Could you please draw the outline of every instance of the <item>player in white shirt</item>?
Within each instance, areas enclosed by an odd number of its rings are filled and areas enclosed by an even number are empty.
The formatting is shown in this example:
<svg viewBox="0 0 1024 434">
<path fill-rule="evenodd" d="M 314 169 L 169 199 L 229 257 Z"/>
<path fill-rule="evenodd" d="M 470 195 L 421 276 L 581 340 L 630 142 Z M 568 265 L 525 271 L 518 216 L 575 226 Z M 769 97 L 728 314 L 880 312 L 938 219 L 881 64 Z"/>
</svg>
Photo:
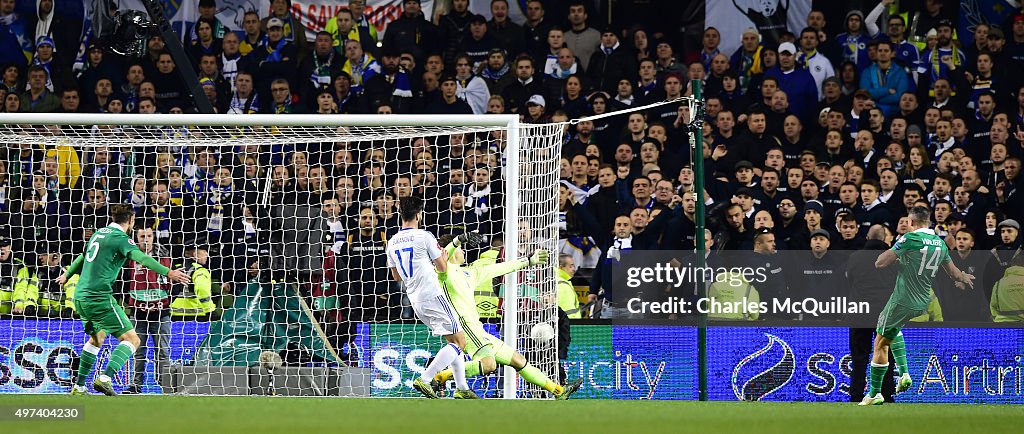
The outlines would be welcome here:
<svg viewBox="0 0 1024 434">
<path fill-rule="evenodd" d="M 457 389 L 454 395 L 455 399 L 480 399 L 469 387 L 465 377 L 465 360 L 463 354 L 466 344 L 465 335 L 458 325 L 453 307 L 441 287 L 447 272 L 447 263 L 445 254 L 432 234 L 419 228 L 423 212 L 423 200 L 416 197 L 404 197 L 399 202 L 399 211 L 402 221 L 402 229 L 388 240 L 386 251 L 388 264 L 394 278 L 404 284 L 406 293 L 417 316 L 431 331 L 435 336 L 443 336 L 448 344 L 439 350 L 422 375 L 414 381 L 413 387 L 428 398 L 439 398 L 429 383 L 438 372 L 450 366 L 453 372 Z"/>
</svg>

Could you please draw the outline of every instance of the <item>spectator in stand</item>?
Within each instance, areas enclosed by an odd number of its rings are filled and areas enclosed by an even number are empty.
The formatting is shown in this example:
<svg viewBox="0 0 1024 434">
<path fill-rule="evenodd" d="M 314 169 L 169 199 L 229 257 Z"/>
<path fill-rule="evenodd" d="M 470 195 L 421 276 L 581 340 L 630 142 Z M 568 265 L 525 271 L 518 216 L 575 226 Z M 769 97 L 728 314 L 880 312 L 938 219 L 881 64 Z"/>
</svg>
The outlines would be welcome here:
<svg viewBox="0 0 1024 434">
<path fill-rule="evenodd" d="M 608 28 L 600 33 L 600 45 L 597 50 L 593 52 L 588 61 L 586 72 L 593 86 L 597 89 L 609 92 L 614 91 L 620 79 L 636 80 L 637 63 L 633 54 L 628 47 L 620 43 L 614 29 Z M 574 49 L 574 51 L 583 63 L 584 59 L 580 52 Z"/>
<path fill-rule="evenodd" d="M 384 35 L 383 46 L 385 50 L 389 49 L 412 52 L 417 60 L 425 60 L 427 55 L 441 52 L 443 47 L 438 28 L 423 16 L 419 0 L 403 0 L 403 13 L 399 18 L 388 25 L 388 32 Z"/>
<path fill-rule="evenodd" d="M 506 87 L 502 94 L 505 99 L 506 112 L 517 114 L 526 114 L 526 101 L 530 96 L 544 94 L 544 85 L 535 76 L 534 60 L 528 56 L 518 56 L 515 61 L 515 80 Z"/>
<path fill-rule="evenodd" d="M 122 290 L 126 305 L 131 309 L 132 319 L 141 344 L 135 356 L 133 381 L 124 393 L 129 394 L 140 394 L 146 382 L 147 346 L 152 337 L 157 384 L 162 388 L 171 386 L 165 383 L 168 368 L 171 327 L 170 302 L 173 295 L 171 291 L 172 286 L 166 278 L 132 261 L 122 272 Z M 155 258 L 166 267 L 171 267 L 171 261 L 166 250 L 158 249 L 153 229 L 146 227 L 135 229 L 135 241 L 142 252 Z"/>
<path fill-rule="evenodd" d="M 939 79 L 950 80 L 953 72 L 962 67 L 967 60 L 964 52 L 953 44 L 953 30 L 951 22 L 947 20 L 942 20 L 937 23 L 936 27 L 938 42 L 935 48 L 924 50 L 921 54 L 921 66 L 927 71 L 919 76 L 920 82 L 918 86 L 919 91 L 926 92 L 938 83 Z"/>
<path fill-rule="evenodd" d="M 462 52 L 469 56 L 474 71 L 478 71 L 481 66 L 487 59 L 488 54 L 491 50 L 501 48 L 500 44 L 497 40 L 487 33 L 488 29 L 485 18 L 480 15 L 474 15 L 469 19 L 468 34 L 462 40 L 459 46 Z M 447 56 L 450 58 L 454 56 Z"/>
<path fill-rule="evenodd" d="M 297 78 L 300 83 L 298 87 L 300 100 L 307 103 L 317 94 L 319 89 L 328 88 L 333 85 L 333 79 L 341 73 L 346 63 L 346 57 L 339 54 L 332 46 L 332 39 L 330 33 L 324 31 L 318 33 L 313 45 L 313 53 L 305 58 L 299 66 Z"/>
<path fill-rule="evenodd" d="M 805 69 L 796 67 L 796 48 L 792 43 L 786 42 L 779 45 L 779 65 L 766 71 L 764 76 L 776 78 L 779 84 L 779 89 L 785 92 L 788 97 L 790 105 L 790 111 L 798 116 L 805 122 L 809 121 L 812 109 L 816 106 L 818 95 L 814 77 Z"/>
<path fill-rule="evenodd" d="M 329 20 L 324 29 L 331 41 L 331 45 L 336 50 L 340 52 L 344 49 L 344 44 L 351 39 L 359 42 L 364 52 L 373 54 L 377 53 L 376 38 L 376 31 L 375 26 L 361 26 L 357 24 L 354 14 L 355 5 L 352 3 L 358 3 L 363 0 L 356 0 L 349 3 L 349 8 L 339 9 L 336 15 Z M 360 10 L 364 4 L 359 4 Z"/>
<path fill-rule="evenodd" d="M 883 111 L 886 116 L 892 116 L 896 111 L 901 95 L 910 89 L 910 79 L 905 70 L 892 62 L 893 46 L 891 42 L 885 40 L 876 42 L 877 47 L 875 51 L 875 62 L 868 67 L 861 76 L 861 88 L 867 90 L 872 98 Z"/>
<path fill-rule="evenodd" d="M 835 71 L 830 61 L 826 58 L 824 54 L 819 52 L 819 45 L 821 42 L 818 37 L 818 31 L 811 27 L 806 27 L 801 31 L 799 40 L 800 46 L 800 52 L 797 57 L 797 63 L 808 70 L 814 78 L 818 95 L 820 101 L 824 96 L 823 86 L 825 79 L 835 76 Z"/>
<path fill-rule="evenodd" d="M 503 49 L 495 48 L 490 51 L 486 63 L 481 65 L 480 74 L 487 84 L 490 94 L 496 96 L 500 96 L 504 90 L 514 79 L 514 75 L 506 53 Z"/>
<path fill-rule="evenodd" d="M 251 10 L 244 13 L 242 25 L 244 30 L 240 35 L 239 51 L 242 56 L 246 56 L 263 44 L 266 34 L 260 18 L 257 12 Z"/>
<path fill-rule="evenodd" d="M 235 91 L 227 101 L 223 101 L 221 109 L 217 111 L 221 113 L 246 114 L 254 114 L 260 111 L 260 102 L 255 90 L 255 83 L 253 74 L 247 71 L 241 71 L 237 73 L 235 80 Z"/>
<path fill-rule="evenodd" d="M 525 34 L 522 26 L 518 25 L 509 18 L 509 5 L 508 0 L 492 0 L 490 4 L 490 9 L 492 18 L 487 24 L 487 32 L 498 41 L 500 47 L 504 48 L 509 56 L 517 56 L 525 50 Z"/>
<path fill-rule="evenodd" d="M 473 114 L 473 109 L 465 100 L 458 98 L 458 82 L 454 76 L 448 76 L 440 81 L 441 98 L 427 105 L 425 112 L 433 114 Z"/>
<path fill-rule="evenodd" d="M 216 28 L 220 23 L 213 17 L 200 17 L 193 28 L 196 36 L 188 47 L 187 53 L 194 65 L 198 65 L 200 58 L 204 55 L 220 56 L 223 46 L 222 40 L 223 36 L 216 36 Z"/>
<path fill-rule="evenodd" d="M 395 113 L 410 113 L 413 105 L 413 96 L 417 89 L 416 83 L 412 82 L 410 72 L 403 69 L 400 63 L 400 52 L 393 49 L 385 48 L 382 53 L 380 73 L 367 81 L 365 94 L 366 102 L 371 108 L 383 105 L 389 105 Z"/>
<path fill-rule="evenodd" d="M 295 79 L 296 68 L 300 60 L 299 56 L 300 50 L 296 43 L 287 36 L 286 21 L 275 16 L 266 21 L 266 27 L 267 37 L 265 43 L 254 50 L 251 54 L 258 65 L 257 90 L 266 95 L 270 93 L 270 84 L 273 80 L 281 78 L 293 83 Z M 298 26 L 298 30 L 292 29 L 292 34 L 298 31 L 305 46 L 305 36 L 299 23 L 288 15 L 288 20 L 292 26 Z M 291 1 L 289 0 L 274 0 L 273 5 Z M 298 40 L 298 35 L 292 37 Z"/>
<path fill-rule="evenodd" d="M 851 62 L 859 72 L 864 70 L 870 62 L 867 45 L 871 42 L 871 38 L 865 30 L 863 21 L 864 17 L 863 13 L 859 10 L 851 10 L 846 14 L 845 23 L 845 28 L 846 32 L 837 35 L 836 40 L 837 44 L 841 47 L 841 63 Z"/>
<path fill-rule="evenodd" d="M 281 77 L 272 81 L 270 86 L 271 98 L 268 105 L 263 111 L 267 113 L 276 114 L 290 114 L 302 112 L 296 100 L 298 100 L 297 96 L 292 94 L 289 82 Z"/>
<path fill-rule="evenodd" d="M 446 13 L 437 18 L 438 29 L 441 40 L 444 47 L 443 56 L 448 62 L 447 66 L 450 70 L 454 65 L 453 60 L 458 53 L 466 51 L 463 47 L 463 41 L 469 32 L 469 22 L 477 16 L 469 11 L 469 0 L 453 0 L 450 4 L 450 10 Z"/>
<path fill-rule="evenodd" d="M 456 94 L 458 98 L 468 103 L 474 114 L 484 114 L 487 110 L 487 102 L 490 97 L 490 92 L 484 79 L 473 73 L 474 69 L 472 58 L 467 54 L 459 54 L 455 60 L 455 65 L 457 89 Z"/>
<path fill-rule="evenodd" d="M 282 31 L 280 39 L 286 41 L 293 46 L 291 56 L 292 67 L 294 71 L 294 64 L 300 63 L 310 50 L 307 43 L 306 34 L 309 30 L 302 24 L 300 19 L 292 15 L 292 7 L 291 0 L 272 0 L 270 5 L 271 7 L 270 15 L 260 20 L 260 28 L 267 33 L 268 40 L 260 44 L 267 46 L 267 49 L 278 49 L 270 46 L 278 44 L 278 39 L 270 35 L 271 22 L 276 18 L 280 24 Z"/>
<path fill-rule="evenodd" d="M 47 89 L 48 75 L 47 70 L 41 66 L 34 65 L 28 69 L 28 89 L 20 94 L 20 103 L 21 111 L 36 113 L 47 113 L 57 111 L 60 105 L 60 100 L 51 90 Z"/>
<path fill-rule="evenodd" d="M 568 10 L 568 21 L 570 25 L 570 29 L 565 35 L 566 46 L 580 59 L 580 64 L 589 67 L 591 60 L 591 56 L 596 53 L 599 44 L 604 45 L 602 33 L 588 25 L 587 21 L 589 17 L 586 5 L 581 1 L 575 0 L 570 3 Z"/>
</svg>

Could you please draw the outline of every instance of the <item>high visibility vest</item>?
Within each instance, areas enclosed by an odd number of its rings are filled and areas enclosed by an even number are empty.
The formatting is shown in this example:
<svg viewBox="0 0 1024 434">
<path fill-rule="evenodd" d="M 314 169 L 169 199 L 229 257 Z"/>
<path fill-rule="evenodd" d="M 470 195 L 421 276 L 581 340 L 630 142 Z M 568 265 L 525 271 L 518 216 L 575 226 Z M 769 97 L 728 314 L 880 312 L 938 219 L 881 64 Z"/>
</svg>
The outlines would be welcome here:
<svg viewBox="0 0 1024 434">
<path fill-rule="evenodd" d="M 23 261 L 19 259 L 13 258 L 9 262 L 1 265 L 6 270 L 10 270 L 10 275 L 6 276 L 0 276 L 0 314 L 10 314 L 12 311 L 15 291 L 22 279 L 27 277 L 28 271 Z"/>
<path fill-rule="evenodd" d="M 715 281 L 710 285 L 707 296 L 722 304 L 741 302 L 745 298 L 747 303 L 760 303 L 759 293 L 749 282 L 742 273 L 730 272 L 725 272 L 716 276 Z M 708 315 L 708 319 L 727 320 L 757 320 L 760 312 L 741 309 L 735 309 L 725 312 L 712 306 L 708 306 L 712 311 Z"/>
<path fill-rule="evenodd" d="M 37 301 L 39 297 L 39 290 L 28 267 L 24 266 L 19 269 L 13 291 L 12 298 L 12 305 L 14 310 L 21 309 L 23 310 L 29 307 L 37 306 Z"/>
<path fill-rule="evenodd" d="M 560 309 L 564 311 L 570 319 L 577 319 L 582 318 L 579 299 L 571 282 L 569 274 L 562 270 L 558 270 L 557 293 L 557 303 Z"/>
<path fill-rule="evenodd" d="M 474 300 L 480 318 L 499 318 L 499 300 L 494 291 L 493 281 L 480 282 L 482 283 L 474 290 Z M 496 263 L 499 255 L 499 249 L 491 249 L 482 253 L 479 259 L 472 263 L 473 266 L 482 266 L 491 265 Z"/>
<path fill-rule="evenodd" d="M 74 301 L 74 296 L 78 281 L 79 281 L 80 274 L 76 274 L 67 280 L 64 286 L 65 292 L 64 304 L 64 308 L 69 309 L 75 312 Z"/>
<path fill-rule="evenodd" d="M 912 322 L 942 322 L 943 320 L 941 306 L 933 290 L 930 290 L 930 300 L 926 313 L 909 320 Z"/>
<path fill-rule="evenodd" d="M 198 263 L 193 261 L 191 277 L 192 281 L 191 285 L 187 285 L 185 291 L 171 302 L 171 316 L 177 316 L 192 317 L 205 315 L 215 311 L 215 306 L 212 300 L 212 283 L 210 271 Z"/>
<path fill-rule="evenodd" d="M 1024 267 L 1020 266 L 1011 266 L 1005 271 L 1004 275 L 995 285 L 992 292 L 990 304 L 990 310 L 995 322 L 1017 322 L 1024 321 Z"/>
<path fill-rule="evenodd" d="M 64 293 L 62 288 L 58 287 L 55 283 L 42 280 L 43 279 L 55 279 L 57 275 L 54 274 L 57 270 L 48 270 L 47 268 L 40 269 L 30 279 L 30 285 L 35 285 L 38 289 L 38 307 L 40 311 L 54 311 L 58 312 L 62 310 L 64 305 Z M 41 270 L 50 274 L 40 274 Z M 58 268 L 63 271 L 64 267 Z"/>
</svg>

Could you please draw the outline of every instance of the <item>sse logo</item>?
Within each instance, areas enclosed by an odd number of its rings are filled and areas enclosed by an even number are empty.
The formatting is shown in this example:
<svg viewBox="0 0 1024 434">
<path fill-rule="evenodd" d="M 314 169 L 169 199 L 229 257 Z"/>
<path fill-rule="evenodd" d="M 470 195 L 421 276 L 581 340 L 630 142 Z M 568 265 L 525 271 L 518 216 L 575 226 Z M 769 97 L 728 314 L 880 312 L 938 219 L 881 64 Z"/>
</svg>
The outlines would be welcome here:
<svg viewBox="0 0 1024 434">
<path fill-rule="evenodd" d="M 48 378 L 53 384 L 62 387 L 69 387 L 73 382 L 75 373 L 77 354 L 72 348 L 58 345 L 49 350 L 35 342 L 26 342 L 19 345 L 12 350 L 0 345 L 0 391 L 11 391 L 12 386 L 22 389 L 34 389 L 43 385 Z"/>
<path fill-rule="evenodd" d="M 735 366 L 732 373 L 732 385 L 733 391 L 737 398 L 744 401 L 756 401 L 786 385 L 793 377 L 795 370 L 795 359 L 793 351 L 786 342 L 775 336 L 766 333 L 765 335 L 769 340 L 767 345 L 748 355 Z M 760 357 L 771 351 L 778 344 L 782 351 L 782 357 L 774 365 L 762 370 L 743 383 L 739 385 L 740 372 L 748 365 L 762 366 L 759 362 Z"/>
<path fill-rule="evenodd" d="M 850 391 L 849 381 L 852 374 L 852 357 L 834 346 L 823 348 L 819 345 L 802 341 L 803 349 L 799 344 L 797 350 L 803 353 L 811 353 L 806 359 L 800 358 L 800 371 L 792 346 L 780 337 L 764 333 L 768 341 L 764 346 L 752 352 L 737 363 L 732 370 L 731 383 L 733 392 L 737 399 L 748 401 L 755 401 L 767 399 L 786 401 L 796 400 L 829 401 L 844 401 L 848 399 Z M 841 354 L 840 358 L 833 354 Z"/>
</svg>

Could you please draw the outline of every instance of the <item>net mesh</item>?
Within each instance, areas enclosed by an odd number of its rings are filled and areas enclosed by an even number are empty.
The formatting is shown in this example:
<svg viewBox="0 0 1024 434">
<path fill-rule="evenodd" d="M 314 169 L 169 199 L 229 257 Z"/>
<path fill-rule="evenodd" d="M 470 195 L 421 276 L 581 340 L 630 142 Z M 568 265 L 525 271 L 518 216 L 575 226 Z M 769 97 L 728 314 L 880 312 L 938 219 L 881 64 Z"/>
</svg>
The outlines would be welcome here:
<svg viewBox="0 0 1024 434">
<path fill-rule="evenodd" d="M 80 252 L 95 231 L 107 225 L 112 204 L 132 204 L 138 216 L 133 236 L 142 251 L 193 274 L 193 285 L 172 285 L 129 261 L 113 291 L 145 343 L 114 384 L 119 391 L 135 384 L 144 393 L 218 393 L 333 394 L 345 369 L 366 376 L 373 396 L 416 396 L 410 385 L 442 343 L 417 321 L 402 288 L 392 280 L 383 249 L 388 238 L 398 231 L 397 198 L 416 194 L 426 199 L 425 229 L 438 236 L 476 230 L 487 237 L 483 245 L 467 250 L 467 262 L 522 258 L 541 248 L 557 253 L 557 181 L 563 124 L 520 126 L 517 154 L 510 154 L 507 128 L 443 126 L 344 127 L 137 125 L 40 125 L 8 124 L 0 126 L 0 142 L 7 151 L 0 156 L 0 223 L 12 252 L 0 252 L 0 317 L 10 338 L 47 336 L 68 348 L 69 362 L 80 350 L 82 327 L 75 311 L 73 283 L 62 288 L 53 281 Z M 532 363 L 555 380 L 559 377 L 556 342 L 538 342 L 530 338 L 534 325 L 545 321 L 557 329 L 554 254 L 550 264 L 517 272 L 515 309 L 503 305 L 511 295 L 499 281 L 478 287 L 475 300 L 487 332 L 509 339 Z M 75 373 L 70 368 L 31 389 L 38 392 L 65 392 Z M 479 392 L 502 397 L 500 373 L 471 383 Z M 518 379 L 516 393 L 520 398 L 546 396 Z M 517 227 L 518 248 L 506 250 L 507 227 Z M 301 378 L 312 369 L 324 379 L 323 388 Z M 511 164 L 517 164 L 516 189 L 508 191 Z M 273 367 L 279 375 L 265 375 Z"/>
</svg>

